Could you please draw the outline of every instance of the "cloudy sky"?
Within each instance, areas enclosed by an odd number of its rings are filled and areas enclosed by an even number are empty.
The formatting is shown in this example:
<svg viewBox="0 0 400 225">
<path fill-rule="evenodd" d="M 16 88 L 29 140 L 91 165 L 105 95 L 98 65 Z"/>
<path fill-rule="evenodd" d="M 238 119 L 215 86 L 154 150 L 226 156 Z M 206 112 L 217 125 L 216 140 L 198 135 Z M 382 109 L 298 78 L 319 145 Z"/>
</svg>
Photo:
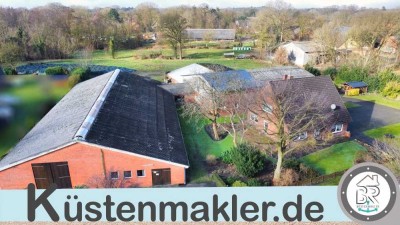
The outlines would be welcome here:
<svg viewBox="0 0 400 225">
<path fill-rule="evenodd" d="M 37 6 L 44 5 L 53 2 L 58 2 L 68 6 L 73 5 L 78 5 L 92 8 L 97 7 L 113 6 L 118 5 L 122 7 L 134 7 L 143 2 L 150 2 L 147 0 L 120 0 L 116 1 L 110 0 L 0 0 L 0 6 L 23 7 L 31 8 Z M 337 0 L 333 1 L 327 0 L 285 0 L 297 8 L 320 7 L 329 6 L 334 4 L 337 5 L 348 5 L 353 4 L 361 6 L 382 8 L 380 7 L 384 6 L 387 8 L 399 7 L 400 3 L 399 0 Z M 160 1 L 153 1 L 160 7 L 167 7 L 179 5 L 198 5 L 202 3 L 206 3 L 211 6 L 223 8 L 230 7 L 240 7 L 261 6 L 265 5 L 268 0 L 182 0 L 172 1 L 162 0 Z"/>
</svg>

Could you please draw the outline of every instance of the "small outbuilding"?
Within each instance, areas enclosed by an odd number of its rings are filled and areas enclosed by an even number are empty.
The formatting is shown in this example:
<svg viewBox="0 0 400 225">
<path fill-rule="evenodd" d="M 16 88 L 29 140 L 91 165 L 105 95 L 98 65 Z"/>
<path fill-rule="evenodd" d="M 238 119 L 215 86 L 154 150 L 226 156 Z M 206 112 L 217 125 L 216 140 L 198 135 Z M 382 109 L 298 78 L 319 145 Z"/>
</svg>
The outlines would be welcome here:
<svg viewBox="0 0 400 225">
<path fill-rule="evenodd" d="M 368 86 L 365 82 L 357 81 L 353 81 L 351 82 L 347 82 L 343 84 L 343 88 L 345 92 L 349 91 L 350 90 L 359 89 L 360 94 L 369 92 L 368 91 Z"/>
</svg>

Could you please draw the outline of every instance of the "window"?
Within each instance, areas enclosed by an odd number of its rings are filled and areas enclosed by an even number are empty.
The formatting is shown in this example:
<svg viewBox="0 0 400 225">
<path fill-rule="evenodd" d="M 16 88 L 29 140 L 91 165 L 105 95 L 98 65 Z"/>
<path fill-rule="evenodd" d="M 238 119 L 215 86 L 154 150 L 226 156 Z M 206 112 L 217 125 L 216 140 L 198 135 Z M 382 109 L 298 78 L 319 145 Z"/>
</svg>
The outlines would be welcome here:
<svg viewBox="0 0 400 225">
<path fill-rule="evenodd" d="M 264 131 L 266 131 L 267 133 L 268 129 L 268 121 L 264 120 Z"/>
<path fill-rule="evenodd" d="M 321 131 L 319 130 L 314 130 L 314 137 L 317 138 L 321 136 Z"/>
<path fill-rule="evenodd" d="M 294 141 L 299 141 L 307 139 L 307 132 L 302 132 L 304 133 L 300 133 L 296 138 L 295 136 Z"/>
<path fill-rule="evenodd" d="M 145 175 L 145 171 L 143 170 L 137 170 L 137 177 L 144 177 Z"/>
<path fill-rule="evenodd" d="M 111 172 L 110 175 L 111 179 L 118 179 L 119 177 L 119 175 L 117 171 L 113 171 L 115 172 Z"/>
<path fill-rule="evenodd" d="M 267 104 L 263 104 L 262 109 L 263 111 L 268 113 L 272 113 L 273 107 L 271 105 Z"/>
<path fill-rule="evenodd" d="M 343 131 L 343 124 L 341 123 L 337 123 L 339 124 L 334 124 L 336 125 L 332 126 L 332 128 L 331 132 L 334 133 L 338 133 Z"/>
<path fill-rule="evenodd" d="M 251 112 L 250 118 L 252 121 L 257 122 L 258 122 L 258 116 L 256 114 L 252 113 Z"/>
<path fill-rule="evenodd" d="M 124 171 L 124 178 L 127 179 L 132 177 L 132 175 L 131 171 Z"/>
</svg>

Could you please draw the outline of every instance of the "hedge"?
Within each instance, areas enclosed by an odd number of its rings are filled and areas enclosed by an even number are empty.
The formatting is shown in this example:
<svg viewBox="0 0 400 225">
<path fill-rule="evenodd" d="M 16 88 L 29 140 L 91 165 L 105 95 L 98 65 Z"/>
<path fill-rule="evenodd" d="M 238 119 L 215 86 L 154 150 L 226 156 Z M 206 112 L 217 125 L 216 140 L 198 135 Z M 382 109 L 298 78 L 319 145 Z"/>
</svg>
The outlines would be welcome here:
<svg viewBox="0 0 400 225">
<path fill-rule="evenodd" d="M 48 67 L 45 71 L 46 75 L 67 75 L 68 73 L 69 72 L 62 67 L 60 66 L 56 66 L 54 67 Z"/>
</svg>

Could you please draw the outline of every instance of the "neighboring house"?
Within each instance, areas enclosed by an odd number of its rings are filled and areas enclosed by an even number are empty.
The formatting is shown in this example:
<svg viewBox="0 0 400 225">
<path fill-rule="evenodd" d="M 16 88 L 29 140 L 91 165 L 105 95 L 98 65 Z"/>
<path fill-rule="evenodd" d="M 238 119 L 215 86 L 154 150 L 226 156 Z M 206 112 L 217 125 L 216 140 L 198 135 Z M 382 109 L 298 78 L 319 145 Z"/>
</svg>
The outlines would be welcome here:
<svg viewBox="0 0 400 225">
<path fill-rule="evenodd" d="M 318 77 L 310 77 L 299 79 L 292 79 L 276 81 L 270 81 L 268 88 L 272 89 L 269 93 L 275 93 L 274 88 L 282 87 L 281 82 L 289 82 L 294 87 L 299 87 L 296 90 L 302 91 L 304 95 L 309 95 L 319 93 L 326 96 L 327 100 L 326 102 L 320 104 L 321 110 L 330 113 L 333 111 L 333 117 L 334 119 L 328 129 L 315 131 L 313 130 L 304 134 L 300 139 L 306 139 L 315 135 L 322 138 L 327 137 L 330 132 L 334 136 L 342 136 L 349 137 L 351 133 L 347 132 L 348 125 L 351 120 L 350 114 L 344 104 L 341 97 L 337 91 L 329 76 L 320 76 Z M 268 117 L 267 113 L 271 113 L 274 108 L 273 102 L 269 102 L 267 106 L 255 106 L 248 111 L 248 119 L 254 124 L 255 128 L 267 134 L 276 132 L 277 129 L 272 122 L 267 120 L 272 117 Z M 335 109 L 332 109 L 333 105 Z"/>
<path fill-rule="evenodd" d="M 29 183 L 34 183 L 38 189 L 46 188 L 53 183 L 57 184 L 59 188 L 70 188 L 81 185 L 86 185 L 92 188 L 103 187 L 105 183 L 129 187 L 146 187 L 158 185 L 174 185 L 185 184 L 185 171 L 189 166 L 188 160 L 173 96 L 162 88 L 158 87 L 159 83 L 136 75 L 121 72 L 117 70 L 76 85 L 6 156 L 0 162 L 0 189 L 25 189 Z"/>
<path fill-rule="evenodd" d="M 233 69 L 218 64 L 200 63 L 195 63 L 172 71 L 168 73 L 167 74 L 167 82 L 170 83 L 183 83 L 188 81 L 194 77 L 196 75 L 215 72 L 228 71 Z"/>
<path fill-rule="evenodd" d="M 359 94 L 366 93 L 368 92 L 368 84 L 367 84 L 364 82 L 356 81 L 352 81 L 354 82 L 347 82 L 343 84 L 343 88 L 346 93 L 348 90 L 359 89 Z"/>
<path fill-rule="evenodd" d="M 186 32 L 188 40 L 193 41 L 213 40 L 214 41 L 234 41 L 236 36 L 236 30 L 234 29 L 186 29 Z"/>
<path fill-rule="evenodd" d="M 287 44 L 281 46 L 281 48 L 283 48 L 287 51 L 289 61 L 293 63 L 298 66 L 303 66 L 307 64 L 318 64 L 320 61 L 320 57 L 324 56 L 324 52 L 321 50 L 321 46 L 316 43 L 312 41 L 294 41 Z"/>
</svg>

